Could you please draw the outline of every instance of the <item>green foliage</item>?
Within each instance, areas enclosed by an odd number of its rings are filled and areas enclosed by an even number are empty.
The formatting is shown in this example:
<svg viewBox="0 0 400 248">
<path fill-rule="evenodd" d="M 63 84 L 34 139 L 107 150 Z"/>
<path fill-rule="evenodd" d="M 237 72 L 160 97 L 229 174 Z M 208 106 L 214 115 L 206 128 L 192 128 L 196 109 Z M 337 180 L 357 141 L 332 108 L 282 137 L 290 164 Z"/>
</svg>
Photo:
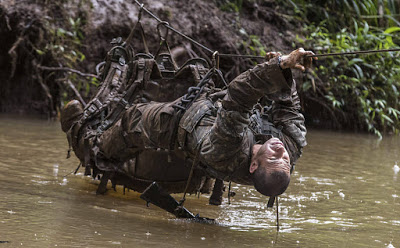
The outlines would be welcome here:
<svg viewBox="0 0 400 248">
<path fill-rule="evenodd" d="M 400 127 L 400 106 L 399 102 L 400 96 L 400 54 L 392 52 L 353 56 L 339 56 L 322 58 L 317 62 L 313 72 L 307 78 L 301 89 L 305 98 L 310 97 L 317 98 L 331 108 L 331 112 L 335 114 L 332 119 L 339 119 L 342 124 L 348 127 L 365 129 L 381 137 L 381 132 L 388 132 L 399 133 Z M 399 48 L 400 23 L 397 19 L 398 3 L 392 0 L 385 1 L 377 0 L 347 0 L 325 1 L 291 0 L 290 4 L 294 14 L 306 21 L 304 28 L 304 37 L 297 37 L 297 44 L 312 50 L 316 53 L 344 52 L 364 50 Z M 316 88 L 310 86 L 314 84 Z"/>
<path fill-rule="evenodd" d="M 216 0 L 217 5 L 222 11 L 231 12 L 240 12 L 242 8 L 243 2 L 243 0 Z"/>
<path fill-rule="evenodd" d="M 46 16 L 41 20 L 44 34 L 40 36 L 44 38 L 35 49 L 41 64 L 52 67 L 66 67 L 76 69 L 83 63 L 86 57 L 83 51 L 84 47 L 83 42 L 85 38 L 84 32 L 87 18 L 87 14 L 86 10 L 92 8 L 91 2 L 84 0 L 79 2 L 77 8 L 80 11 L 74 12 L 68 10 L 68 6 L 75 5 L 74 0 L 64 0 L 56 2 L 41 0 L 47 7 L 50 15 L 54 14 L 56 16 Z M 61 89 L 61 102 L 66 102 L 76 97 L 75 92 L 70 89 L 71 82 L 78 91 L 83 97 L 88 97 L 91 89 L 99 84 L 96 78 L 87 78 L 78 76 L 74 73 L 60 71 L 57 73 L 51 72 L 46 78 L 57 81 L 70 82 L 64 84 L 65 88 Z"/>
<path fill-rule="evenodd" d="M 399 2 L 395 0 L 336 0 L 334 1 L 318 0 L 313 1 L 309 0 L 277 0 L 278 3 L 293 11 L 296 16 L 300 17 L 301 20 L 316 24 L 323 22 L 325 22 L 326 28 L 331 32 L 339 31 L 341 28 L 351 26 L 352 19 L 354 18 L 360 21 L 365 19 L 372 26 L 379 26 L 386 21 L 388 26 L 398 25 L 400 24 L 397 18 L 399 14 Z"/>
<path fill-rule="evenodd" d="M 46 28 L 50 35 L 50 38 L 43 49 L 36 49 L 36 52 L 40 55 L 49 55 L 54 58 L 57 58 L 58 62 L 59 62 L 65 66 L 72 67 L 76 66 L 77 62 L 81 62 L 85 59 L 85 55 L 80 51 L 82 43 L 82 41 L 84 38 L 82 31 L 82 26 L 81 19 L 79 18 L 74 19 L 70 17 L 66 25 L 62 26 L 57 25 L 53 22 L 48 20 L 45 24 Z"/>
<path fill-rule="evenodd" d="M 261 42 L 259 37 L 255 35 L 249 35 L 247 39 L 242 41 L 242 44 L 245 50 L 245 54 L 250 54 L 254 55 L 265 56 L 266 54 L 265 48 L 263 44 Z"/>
</svg>

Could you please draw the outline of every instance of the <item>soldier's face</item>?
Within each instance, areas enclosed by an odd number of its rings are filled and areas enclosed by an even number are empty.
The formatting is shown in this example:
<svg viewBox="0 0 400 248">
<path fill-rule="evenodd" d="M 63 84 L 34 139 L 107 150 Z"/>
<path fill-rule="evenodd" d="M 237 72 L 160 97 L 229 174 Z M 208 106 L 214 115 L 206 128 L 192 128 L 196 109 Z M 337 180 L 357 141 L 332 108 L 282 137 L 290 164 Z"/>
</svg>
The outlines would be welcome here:
<svg viewBox="0 0 400 248">
<path fill-rule="evenodd" d="M 273 170 L 282 170 L 290 173 L 290 160 L 289 155 L 283 144 L 279 139 L 275 138 L 271 138 L 266 142 L 262 145 L 255 145 L 253 148 L 253 155 L 252 162 L 250 168 L 250 173 L 252 173 L 256 170 L 258 166 L 266 166 L 266 170 L 272 173 Z M 258 163 L 253 163 L 256 159 Z"/>
<path fill-rule="evenodd" d="M 283 193 L 289 184 L 290 180 L 290 160 L 289 155 L 281 141 L 276 138 L 272 138 L 262 145 L 255 145 L 253 148 L 253 156 L 249 170 L 252 175 L 253 182 L 256 189 L 258 191 L 262 194 L 268 196 L 275 196 Z"/>
</svg>

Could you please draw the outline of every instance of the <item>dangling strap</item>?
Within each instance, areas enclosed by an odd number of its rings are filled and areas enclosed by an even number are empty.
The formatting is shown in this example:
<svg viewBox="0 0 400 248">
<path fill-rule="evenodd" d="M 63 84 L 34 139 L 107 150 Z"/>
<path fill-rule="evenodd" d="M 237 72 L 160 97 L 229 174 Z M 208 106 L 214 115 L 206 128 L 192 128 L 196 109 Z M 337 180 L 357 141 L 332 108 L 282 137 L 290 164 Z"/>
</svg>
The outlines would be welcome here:
<svg viewBox="0 0 400 248">
<path fill-rule="evenodd" d="M 274 204 L 275 200 L 275 196 L 271 196 L 268 201 L 267 206 L 267 208 L 272 208 Z"/>
<path fill-rule="evenodd" d="M 126 40 L 123 44 L 123 46 L 129 46 L 133 38 L 134 33 L 138 25 L 140 30 L 140 31 L 144 47 L 145 47 L 145 52 L 148 54 L 150 54 L 145 36 L 144 29 L 141 23 L 142 12 L 143 10 L 144 4 L 141 4 L 140 7 L 138 15 L 138 19 L 136 23 L 131 30 L 131 31 L 127 39 Z"/>
<path fill-rule="evenodd" d="M 72 139 L 71 134 L 72 130 L 70 129 L 67 133 L 68 148 L 67 153 L 66 159 L 69 159 L 71 156 L 72 145 L 71 142 L 72 144 Z"/>
<path fill-rule="evenodd" d="M 164 45 L 167 49 L 169 55 L 171 55 L 171 59 L 176 71 L 178 67 L 171 54 L 172 54 L 168 43 L 167 41 L 169 30 L 167 26 L 169 26 L 169 23 L 164 21 L 165 22 L 160 22 L 157 26 L 157 30 L 160 40 L 160 45 L 154 57 L 156 61 Z M 164 36 L 161 32 L 160 26 L 164 25 L 166 30 Z"/>
<path fill-rule="evenodd" d="M 229 181 L 228 194 L 228 204 L 231 204 L 230 198 L 231 196 L 231 181 Z"/>
<path fill-rule="evenodd" d="M 182 207 L 186 199 L 185 197 L 189 187 L 193 174 L 195 168 L 198 164 L 199 162 L 200 148 L 196 153 L 196 155 L 194 160 L 192 164 L 191 170 L 187 181 L 183 197 L 182 198 L 179 202 L 179 206 Z M 205 133 L 201 139 L 200 139 L 196 145 L 195 149 L 199 148 L 207 136 L 211 131 L 211 128 L 209 131 Z"/>
<path fill-rule="evenodd" d="M 276 219 L 277 227 L 277 231 L 279 231 L 279 205 L 278 196 L 271 196 L 269 199 L 269 200 L 267 204 L 267 208 L 272 208 L 275 201 L 276 201 Z"/>
<path fill-rule="evenodd" d="M 277 227 L 277 231 L 279 231 L 279 203 L 277 195 L 276 198 L 276 217 Z"/>
<path fill-rule="evenodd" d="M 185 187 L 184 194 L 182 198 L 179 202 L 180 207 L 182 207 L 186 199 L 186 195 L 189 187 L 190 185 L 191 180 L 193 176 L 194 169 L 197 165 L 199 161 L 198 157 L 200 152 L 198 152 L 192 164 L 188 179 Z"/>
</svg>

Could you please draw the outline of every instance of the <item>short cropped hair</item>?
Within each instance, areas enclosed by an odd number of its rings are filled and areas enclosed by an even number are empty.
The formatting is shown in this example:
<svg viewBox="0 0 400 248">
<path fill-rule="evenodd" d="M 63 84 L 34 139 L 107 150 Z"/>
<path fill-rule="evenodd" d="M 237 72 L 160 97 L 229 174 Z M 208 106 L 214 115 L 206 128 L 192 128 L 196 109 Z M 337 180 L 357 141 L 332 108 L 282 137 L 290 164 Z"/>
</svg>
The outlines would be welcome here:
<svg viewBox="0 0 400 248">
<path fill-rule="evenodd" d="M 276 168 L 272 169 L 272 170 L 267 168 L 269 164 L 266 160 L 262 158 L 264 154 L 257 154 L 256 162 L 258 163 L 258 167 L 252 175 L 254 186 L 258 192 L 264 195 L 269 196 L 276 196 L 282 194 L 287 188 L 290 182 L 290 173 L 285 172 L 284 170 L 280 170 Z"/>
</svg>

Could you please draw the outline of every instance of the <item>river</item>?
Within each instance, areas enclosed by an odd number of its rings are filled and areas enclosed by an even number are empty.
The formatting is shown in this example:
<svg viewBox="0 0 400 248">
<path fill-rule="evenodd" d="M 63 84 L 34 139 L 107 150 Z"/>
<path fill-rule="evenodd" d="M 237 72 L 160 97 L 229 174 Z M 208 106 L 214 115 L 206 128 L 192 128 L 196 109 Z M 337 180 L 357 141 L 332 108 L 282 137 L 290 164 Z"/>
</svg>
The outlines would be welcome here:
<svg viewBox="0 0 400 248">
<path fill-rule="evenodd" d="M 178 219 L 152 205 L 148 208 L 137 192 L 129 191 L 124 195 L 118 186 L 116 192 L 110 190 L 103 196 L 96 196 L 95 192 L 98 182 L 84 176 L 82 168 L 76 175 L 70 173 L 78 166 L 78 161 L 74 156 L 66 160 L 67 142 L 58 122 L 31 118 L 1 115 L 0 120 L 0 247 L 220 247 L 400 247 L 400 172 L 396 172 L 396 165 L 400 165 L 400 137 L 392 136 L 385 137 L 380 141 L 372 135 L 310 130 L 307 137 L 309 145 L 305 148 L 303 156 L 298 162 L 289 188 L 279 199 L 279 210 L 280 230 L 277 232 L 275 206 L 271 209 L 266 208 L 267 199 L 250 187 L 232 184 L 236 195 L 229 206 L 226 196 L 221 206 L 208 206 L 208 195 L 189 196 L 185 204 L 188 209 L 203 216 L 216 219 L 218 224 L 202 224 Z"/>
</svg>

